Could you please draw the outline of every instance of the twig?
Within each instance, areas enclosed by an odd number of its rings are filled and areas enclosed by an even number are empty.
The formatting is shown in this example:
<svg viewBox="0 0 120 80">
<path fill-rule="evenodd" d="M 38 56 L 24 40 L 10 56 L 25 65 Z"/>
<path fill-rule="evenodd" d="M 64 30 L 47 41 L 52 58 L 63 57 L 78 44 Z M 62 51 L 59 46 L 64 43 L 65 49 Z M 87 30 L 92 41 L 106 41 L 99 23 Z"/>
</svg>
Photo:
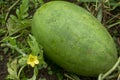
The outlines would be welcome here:
<svg viewBox="0 0 120 80">
<path fill-rule="evenodd" d="M 111 75 L 107 77 L 106 76 L 106 80 L 110 80 L 118 77 L 119 73 L 115 73 Z"/>
<path fill-rule="evenodd" d="M 119 57 L 115 65 L 107 72 L 101 76 L 102 75 L 98 76 L 101 78 L 99 79 L 97 80 L 103 80 L 104 79 L 109 75 L 117 68 L 120 63 L 120 57 Z"/>
<path fill-rule="evenodd" d="M 98 80 L 102 80 L 102 75 L 104 74 L 100 74 L 98 77 Z"/>
<path fill-rule="evenodd" d="M 20 74 L 23 69 L 26 65 L 25 65 L 21 67 L 18 73 L 18 78 L 20 78 Z"/>
<path fill-rule="evenodd" d="M 117 79 L 118 80 L 120 80 L 120 73 Z"/>
<path fill-rule="evenodd" d="M 119 24 L 120 24 L 120 22 L 115 22 L 117 23 L 114 23 L 108 26 L 108 28 L 110 28 Z"/>
<path fill-rule="evenodd" d="M 65 76 L 71 80 L 76 80 L 74 79 L 70 76 L 68 74 L 64 74 Z"/>
<path fill-rule="evenodd" d="M 5 22 L 6 22 L 9 14 L 12 9 L 20 0 L 18 0 L 11 6 L 9 7 L 11 8 L 9 8 L 7 13 L 5 17 Z"/>
<path fill-rule="evenodd" d="M 10 43 L 5 43 L 7 44 L 3 44 L 0 46 L 7 46 L 11 48 L 16 50 L 18 52 L 24 56 L 26 55 L 23 51 L 16 46 L 11 45 Z"/>
</svg>

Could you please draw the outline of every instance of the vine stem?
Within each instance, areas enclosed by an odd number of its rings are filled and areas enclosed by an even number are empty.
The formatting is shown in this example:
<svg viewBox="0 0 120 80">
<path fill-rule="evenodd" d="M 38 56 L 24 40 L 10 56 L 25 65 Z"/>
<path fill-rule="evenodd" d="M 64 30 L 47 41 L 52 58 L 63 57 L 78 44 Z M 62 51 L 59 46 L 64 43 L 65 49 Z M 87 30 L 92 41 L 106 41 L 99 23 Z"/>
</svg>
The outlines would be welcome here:
<svg viewBox="0 0 120 80">
<path fill-rule="evenodd" d="M 102 75 L 104 74 L 100 74 L 98 77 L 98 80 L 102 80 Z"/>
<path fill-rule="evenodd" d="M 118 80 L 120 80 L 120 73 L 117 79 Z"/>
<path fill-rule="evenodd" d="M 109 75 L 117 68 L 120 63 L 120 56 L 117 61 L 113 67 L 107 72 L 104 74 L 100 74 L 98 80 L 103 80 L 104 79 Z"/>
<path fill-rule="evenodd" d="M 18 78 L 20 78 L 20 74 L 23 69 L 26 65 L 25 65 L 21 67 L 18 73 Z"/>
<path fill-rule="evenodd" d="M 13 7 L 21 0 L 17 0 L 12 6 L 9 7 L 11 8 L 9 8 L 7 13 L 5 17 L 5 21 L 7 21 L 8 16 Z"/>
<path fill-rule="evenodd" d="M 74 79 L 70 76 L 68 74 L 64 74 L 66 77 L 72 80 L 76 80 Z"/>
<path fill-rule="evenodd" d="M 3 44 L 0 46 L 7 46 L 14 49 L 18 52 L 24 56 L 26 55 L 23 51 L 16 46 L 11 45 L 10 43 L 5 43 L 7 44 Z"/>
</svg>

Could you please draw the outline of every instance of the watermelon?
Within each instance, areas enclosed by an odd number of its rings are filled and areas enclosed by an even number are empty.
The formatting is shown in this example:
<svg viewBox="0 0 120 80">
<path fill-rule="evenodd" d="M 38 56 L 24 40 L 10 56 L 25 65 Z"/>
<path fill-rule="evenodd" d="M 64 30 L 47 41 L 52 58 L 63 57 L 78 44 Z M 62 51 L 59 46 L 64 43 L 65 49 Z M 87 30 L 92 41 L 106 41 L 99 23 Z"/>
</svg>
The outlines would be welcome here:
<svg viewBox="0 0 120 80">
<path fill-rule="evenodd" d="M 86 10 L 72 3 L 64 1 L 52 1 L 47 3 L 46 3 L 38 9 L 35 13 L 33 17 L 32 26 L 32 32 L 38 42 L 43 46 L 45 54 L 49 59 L 67 71 L 70 72 L 80 75 L 85 76 L 90 76 L 95 77 L 99 75 L 100 73 L 104 73 L 108 71 L 115 63 L 117 59 L 117 52 L 115 44 L 111 36 L 105 27 L 91 14 Z"/>
</svg>

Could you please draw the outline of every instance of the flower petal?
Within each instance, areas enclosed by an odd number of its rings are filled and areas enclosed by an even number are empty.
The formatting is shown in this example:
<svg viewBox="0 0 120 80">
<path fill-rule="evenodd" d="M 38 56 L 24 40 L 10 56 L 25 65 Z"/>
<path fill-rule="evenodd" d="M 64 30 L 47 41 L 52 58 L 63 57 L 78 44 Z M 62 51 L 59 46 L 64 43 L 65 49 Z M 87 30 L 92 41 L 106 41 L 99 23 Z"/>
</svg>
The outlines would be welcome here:
<svg viewBox="0 0 120 80">
<path fill-rule="evenodd" d="M 33 63 L 29 64 L 33 67 L 36 65 Z"/>
<path fill-rule="evenodd" d="M 39 64 L 39 61 L 37 60 L 36 59 L 34 63 L 36 64 Z"/>
<path fill-rule="evenodd" d="M 34 56 L 30 54 L 27 61 L 27 64 L 31 65 L 33 67 L 36 65 L 34 64 L 39 64 L 39 62 L 37 56 Z"/>
</svg>

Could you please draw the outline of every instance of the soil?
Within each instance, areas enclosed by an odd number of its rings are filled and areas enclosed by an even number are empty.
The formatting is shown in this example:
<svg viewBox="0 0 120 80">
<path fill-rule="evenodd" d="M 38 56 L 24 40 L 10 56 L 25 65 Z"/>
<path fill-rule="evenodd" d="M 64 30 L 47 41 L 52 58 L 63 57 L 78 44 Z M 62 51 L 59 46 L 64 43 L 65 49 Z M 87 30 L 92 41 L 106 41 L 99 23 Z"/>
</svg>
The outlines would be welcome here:
<svg viewBox="0 0 120 80">
<path fill-rule="evenodd" d="M 0 47 L 0 80 L 5 80 L 6 77 L 8 73 L 7 70 L 7 64 L 9 57 L 8 59 L 8 55 L 7 57 L 6 55 L 2 50 Z"/>
</svg>

